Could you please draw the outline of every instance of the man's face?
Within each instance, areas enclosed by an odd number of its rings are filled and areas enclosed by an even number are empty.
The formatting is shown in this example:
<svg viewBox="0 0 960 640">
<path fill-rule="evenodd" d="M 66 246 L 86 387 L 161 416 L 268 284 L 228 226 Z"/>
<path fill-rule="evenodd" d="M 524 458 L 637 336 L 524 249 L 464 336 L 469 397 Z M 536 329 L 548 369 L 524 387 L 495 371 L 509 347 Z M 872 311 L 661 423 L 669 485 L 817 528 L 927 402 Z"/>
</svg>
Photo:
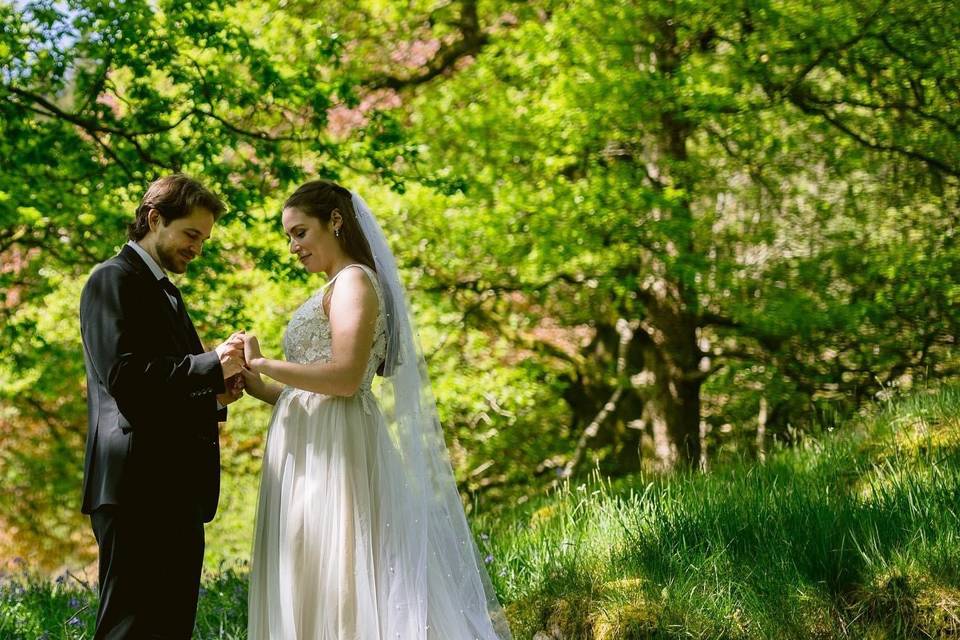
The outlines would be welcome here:
<svg viewBox="0 0 960 640">
<path fill-rule="evenodd" d="M 161 265 L 165 270 L 178 274 L 185 273 L 188 263 L 201 254 L 203 243 L 210 237 L 214 222 L 214 215 L 206 209 L 199 207 L 194 207 L 187 216 L 167 222 L 160 216 L 156 225 L 151 228 L 157 235 L 155 247 Z"/>
</svg>

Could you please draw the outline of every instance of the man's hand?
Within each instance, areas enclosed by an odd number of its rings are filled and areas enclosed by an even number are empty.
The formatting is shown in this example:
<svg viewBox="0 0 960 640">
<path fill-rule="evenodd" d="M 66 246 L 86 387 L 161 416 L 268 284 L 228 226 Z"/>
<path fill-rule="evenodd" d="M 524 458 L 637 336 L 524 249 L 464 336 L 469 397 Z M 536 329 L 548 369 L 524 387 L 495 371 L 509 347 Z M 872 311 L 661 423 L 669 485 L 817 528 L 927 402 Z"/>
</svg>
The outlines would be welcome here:
<svg viewBox="0 0 960 640">
<path fill-rule="evenodd" d="M 217 395 L 217 401 L 224 407 L 234 402 L 243 396 L 245 385 L 244 379 L 242 375 L 238 373 L 225 380 L 226 388 L 225 392 Z"/>
<path fill-rule="evenodd" d="M 236 332 L 227 341 L 216 347 L 216 351 L 219 357 L 223 373 L 224 379 L 228 380 L 239 373 L 245 364 L 244 357 L 244 347 L 243 332 Z"/>
</svg>

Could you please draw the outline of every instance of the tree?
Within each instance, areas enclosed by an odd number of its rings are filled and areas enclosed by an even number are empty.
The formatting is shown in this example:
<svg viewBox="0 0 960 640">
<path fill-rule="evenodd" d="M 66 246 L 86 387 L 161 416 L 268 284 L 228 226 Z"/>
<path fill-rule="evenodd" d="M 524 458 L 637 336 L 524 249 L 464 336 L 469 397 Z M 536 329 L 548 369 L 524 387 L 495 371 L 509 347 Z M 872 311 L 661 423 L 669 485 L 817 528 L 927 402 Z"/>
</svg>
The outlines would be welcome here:
<svg viewBox="0 0 960 640">
<path fill-rule="evenodd" d="M 466 318 L 564 371 L 576 451 L 565 455 L 566 472 L 580 459 L 580 448 L 594 444 L 611 471 L 637 468 L 641 429 L 669 434 L 676 456 L 688 468 L 701 462 L 701 432 L 730 422 L 756 421 L 783 435 L 810 403 L 833 399 L 855 404 L 899 376 L 951 371 L 950 350 L 956 339 L 956 239 L 958 147 L 956 66 L 944 61 L 954 54 L 958 10 L 947 3 L 810 3 L 665 1 L 646 3 L 541 2 L 487 17 L 490 42 L 469 66 L 418 91 L 408 105 L 420 136 L 429 140 L 432 165 L 471 175 L 467 199 L 447 201 L 421 257 L 425 287 L 458 294 Z M 468 245 L 443 245 L 440 240 L 468 227 L 475 231 Z M 915 245 L 905 245 L 892 229 L 908 230 Z M 564 327 L 568 350 L 555 335 Z M 577 330 L 589 337 L 578 345 Z"/>
</svg>

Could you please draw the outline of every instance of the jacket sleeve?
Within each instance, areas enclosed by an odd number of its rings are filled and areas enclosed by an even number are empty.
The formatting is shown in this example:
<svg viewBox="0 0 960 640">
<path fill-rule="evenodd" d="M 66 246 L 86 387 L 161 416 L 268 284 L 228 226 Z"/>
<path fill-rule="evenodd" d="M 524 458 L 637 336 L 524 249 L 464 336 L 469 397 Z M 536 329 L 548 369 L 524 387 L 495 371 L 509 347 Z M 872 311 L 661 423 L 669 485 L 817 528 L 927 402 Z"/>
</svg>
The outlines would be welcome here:
<svg viewBox="0 0 960 640">
<path fill-rule="evenodd" d="M 225 390 L 221 366 L 216 351 L 195 355 L 164 356 L 151 351 L 149 329 L 138 325 L 134 312 L 140 302 L 135 278 L 117 265 L 104 265 L 92 273 L 83 289 L 80 305 L 81 333 L 84 347 L 98 377 L 132 426 L 150 424 L 207 413 L 214 419 L 218 417 L 214 395 Z"/>
</svg>

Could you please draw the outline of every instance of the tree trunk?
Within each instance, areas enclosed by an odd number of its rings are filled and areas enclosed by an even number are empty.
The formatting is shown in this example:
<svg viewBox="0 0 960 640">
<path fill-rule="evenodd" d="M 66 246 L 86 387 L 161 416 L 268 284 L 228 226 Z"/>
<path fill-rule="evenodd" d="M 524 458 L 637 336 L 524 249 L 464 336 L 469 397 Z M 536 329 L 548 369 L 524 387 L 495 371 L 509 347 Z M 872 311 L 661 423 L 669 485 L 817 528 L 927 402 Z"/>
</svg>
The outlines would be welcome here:
<svg viewBox="0 0 960 640">
<path fill-rule="evenodd" d="M 654 427 L 659 423 L 665 424 L 671 441 L 670 460 L 660 460 L 664 466 L 674 462 L 681 467 L 695 469 L 701 466 L 700 390 L 704 376 L 699 369 L 700 353 L 696 340 L 695 329 L 691 323 L 685 331 L 667 332 L 658 328 L 669 324 L 662 320 L 658 323 L 652 322 L 645 328 L 651 338 L 645 345 L 645 368 L 653 374 L 646 387 L 647 405 L 645 409 L 647 420 Z M 677 328 L 678 322 L 672 325 Z"/>
<path fill-rule="evenodd" d="M 701 354 L 697 338 L 699 300 L 692 268 L 684 268 L 684 263 L 697 254 L 693 233 L 693 215 L 690 199 L 694 184 L 685 167 L 688 160 L 687 142 L 695 126 L 683 109 L 667 102 L 660 116 L 660 130 L 655 151 L 659 159 L 663 186 L 668 185 L 684 195 L 664 212 L 675 223 L 669 237 L 675 248 L 670 269 L 665 269 L 665 275 L 647 293 L 647 317 L 645 329 L 651 338 L 652 348 L 646 359 L 646 366 L 654 371 L 656 378 L 651 387 L 651 406 L 665 422 L 674 447 L 677 463 L 684 468 L 699 468 L 701 463 L 700 404 L 700 390 L 704 376 L 700 369 Z M 665 79 L 673 78 L 682 63 L 681 47 L 678 39 L 675 20 L 660 16 L 655 26 L 658 38 L 654 46 L 658 73 Z"/>
</svg>

